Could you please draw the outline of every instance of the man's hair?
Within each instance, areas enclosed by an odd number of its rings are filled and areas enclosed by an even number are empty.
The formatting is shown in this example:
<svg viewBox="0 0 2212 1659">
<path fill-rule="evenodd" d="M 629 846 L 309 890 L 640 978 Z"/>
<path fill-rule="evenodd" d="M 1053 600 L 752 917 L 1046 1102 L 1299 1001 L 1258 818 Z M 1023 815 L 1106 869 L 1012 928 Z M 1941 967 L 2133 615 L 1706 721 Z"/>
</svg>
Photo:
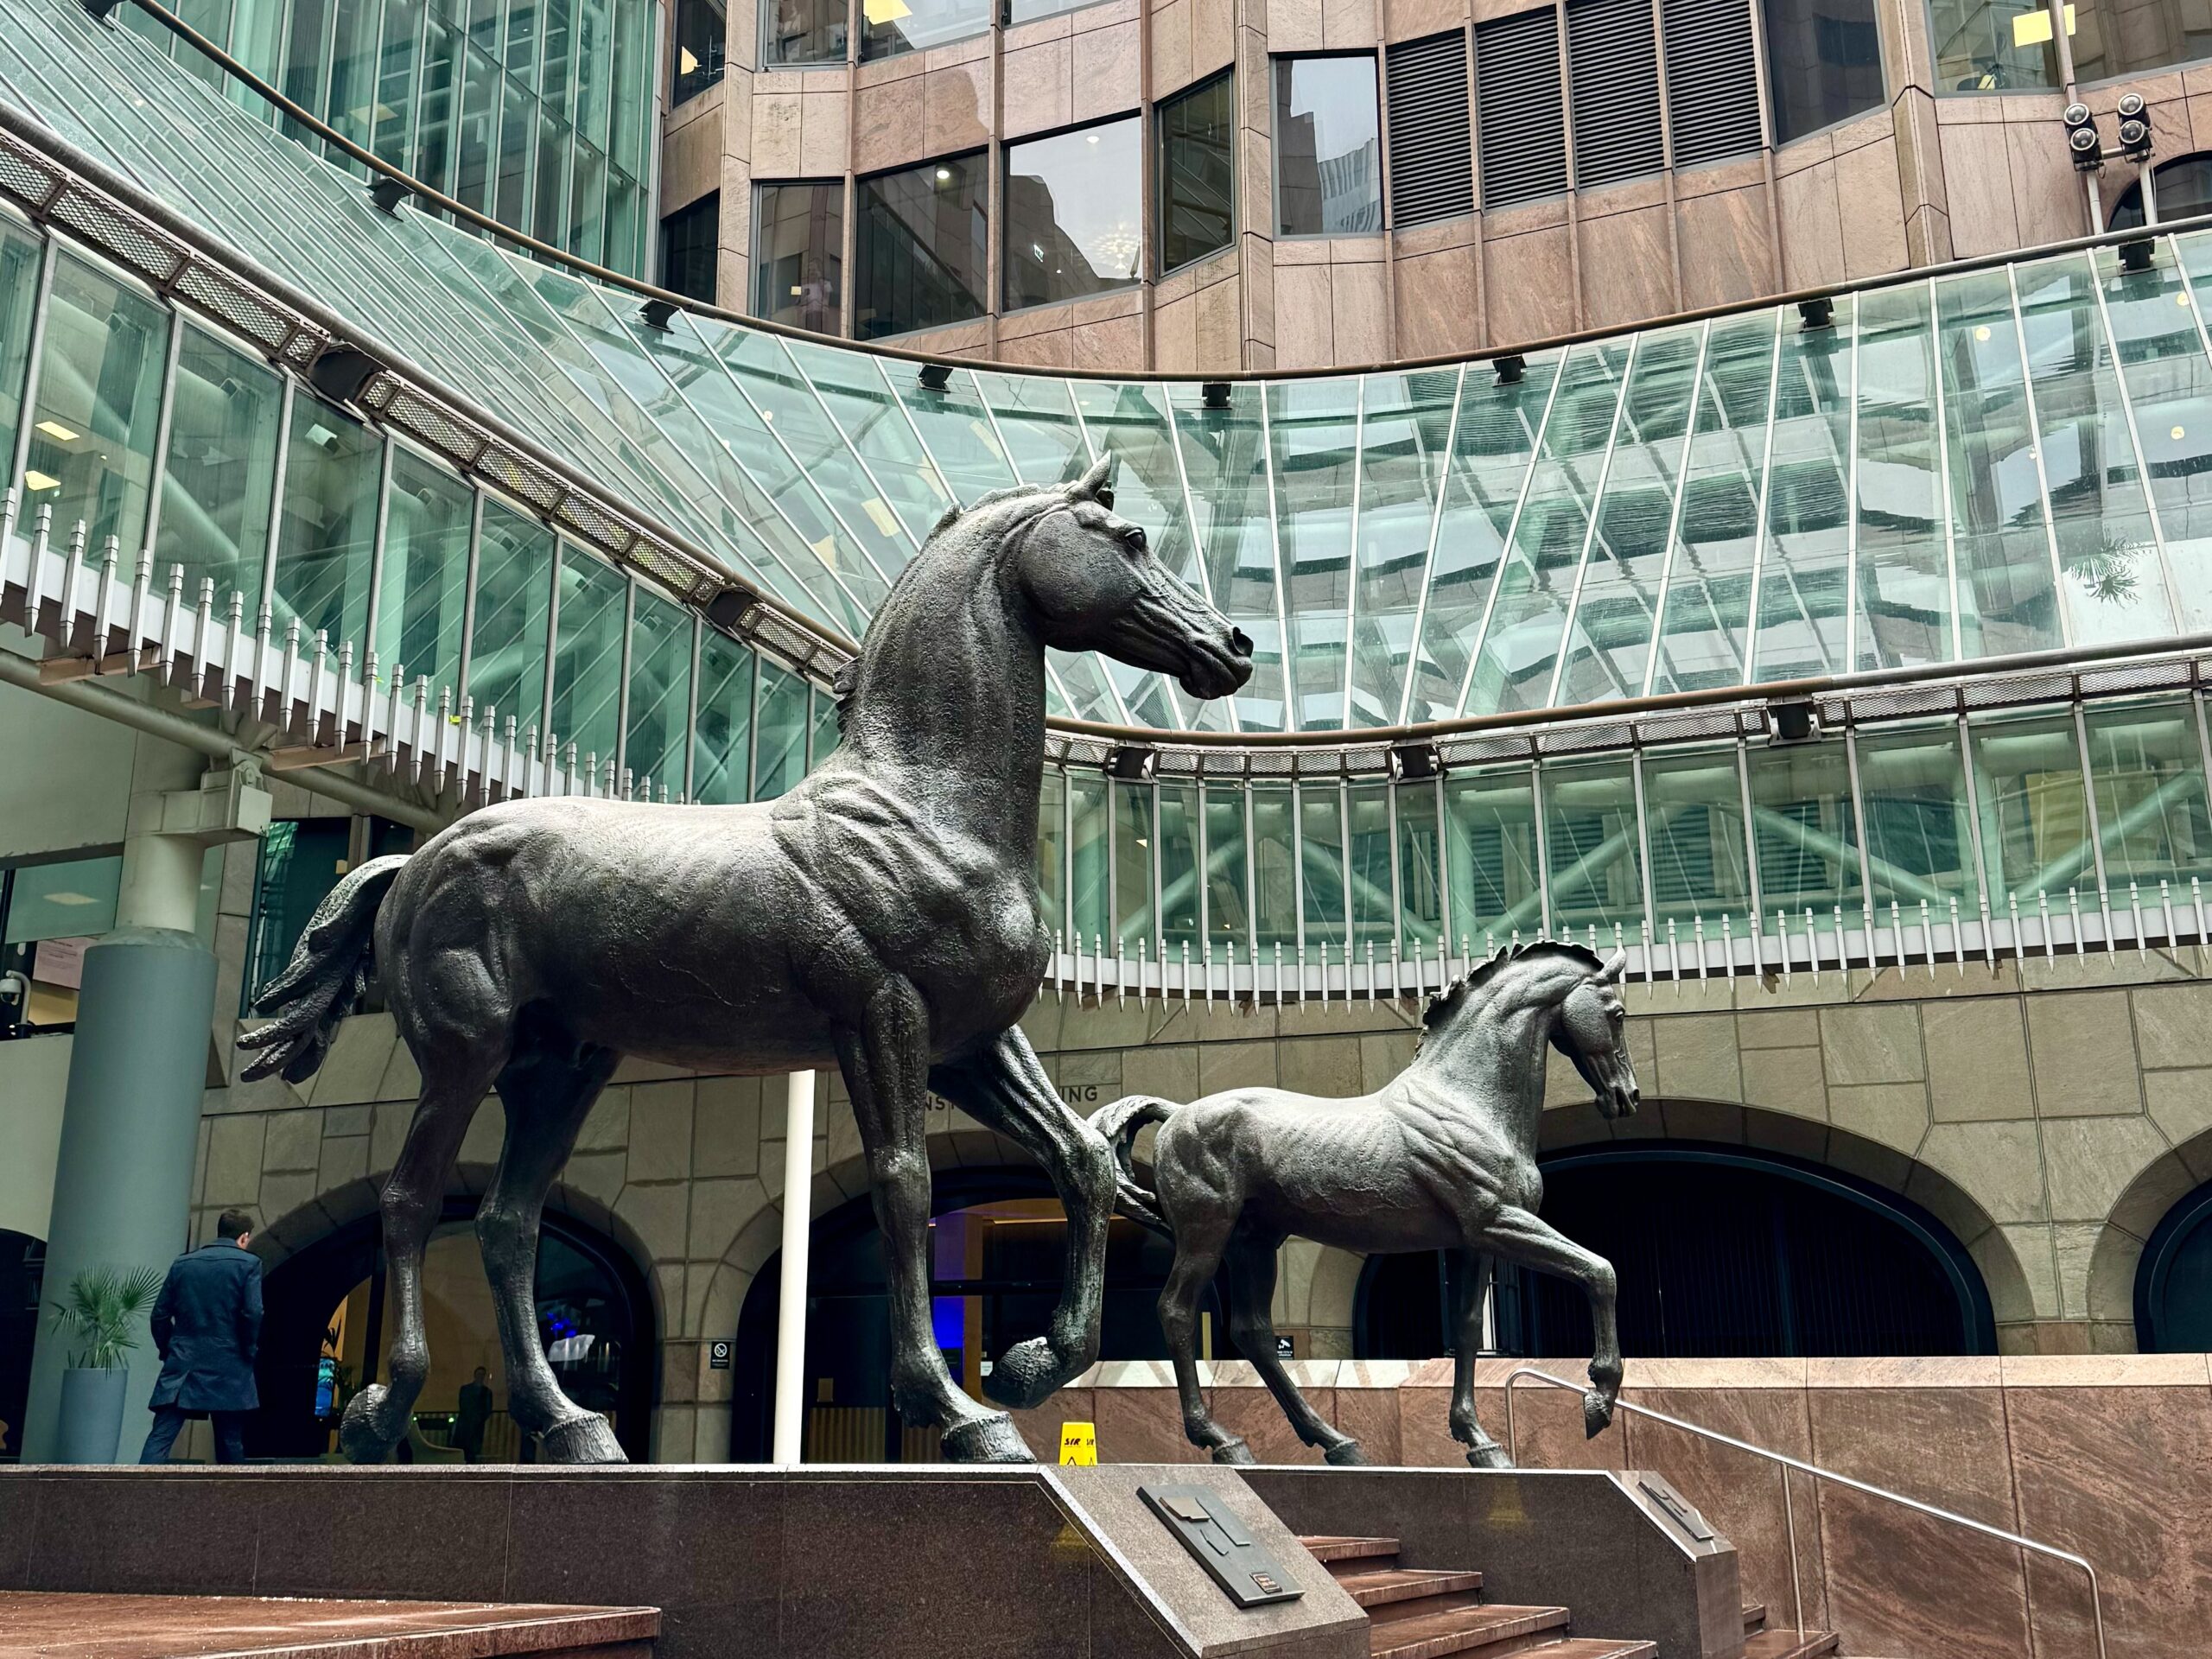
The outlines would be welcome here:
<svg viewBox="0 0 2212 1659">
<path fill-rule="evenodd" d="M 246 1211 L 230 1208 L 220 1214 L 217 1224 L 218 1236 L 224 1240 L 235 1240 L 249 1234 L 253 1230 L 253 1219 Z"/>
<path fill-rule="evenodd" d="M 474 1369 L 474 1376 L 478 1377 L 485 1377 L 488 1376 L 486 1368 L 480 1365 Z"/>
</svg>

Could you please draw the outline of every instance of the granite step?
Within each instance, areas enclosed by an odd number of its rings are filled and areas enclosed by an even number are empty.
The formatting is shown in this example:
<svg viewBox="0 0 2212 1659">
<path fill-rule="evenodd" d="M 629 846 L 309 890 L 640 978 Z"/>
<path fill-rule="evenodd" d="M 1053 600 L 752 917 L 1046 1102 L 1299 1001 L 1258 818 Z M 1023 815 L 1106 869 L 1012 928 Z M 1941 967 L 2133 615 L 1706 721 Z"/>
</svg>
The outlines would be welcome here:
<svg viewBox="0 0 2212 1659">
<path fill-rule="evenodd" d="M 1458 1608 L 1375 1624 L 1370 1637 L 1370 1659 L 1442 1659 L 1445 1655 L 1474 1654 L 1486 1659 L 1540 1647 L 1551 1639 L 1565 1635 L 1570 1615 L 1565 1607 L 1489 1605 Z"/>
<path fill-rule="evenodd" d="M 1392 1567 L 1338 1575 L 1338 1582 L 1377 1624 L 1479 1603 L 1483 1579 L 1478 1572 L 1402 1568 Z"/>
<path fill-rule="evenodd" d="M 1542 1642 L 1533 1647 L 1521 1649 L 1536 1659 L 1657 1659 L 1658 1649 L 1653 1642 L 1598 1637 L 1569 1637 L 1559 1640 Z"/>
<path fill-rule="evenodd" d="M 1834 1632 L 1774 1629 L 1747 1635 L 1744 1659 L 1817 1659 L 1837 1651 L 1840 1637 Z"/>
<path fill-rule="evenodd" d="M 1748 1635 L 1764 1629 L 1767 1611 L 1764 1603 L 1745 1603 L 1743 1607 L 1744 1628 Z"/>
<path fill-rule="evenodd" d="M 1313 1556 L 1332 1569 L 1359 1570 L 1361 1566 L 1394 1559 L 1401 1549 L 1401 1541 L 1395 1538 L 1329 1535 L 1302 1536 L 1299 1541 Z"/>
</svg>

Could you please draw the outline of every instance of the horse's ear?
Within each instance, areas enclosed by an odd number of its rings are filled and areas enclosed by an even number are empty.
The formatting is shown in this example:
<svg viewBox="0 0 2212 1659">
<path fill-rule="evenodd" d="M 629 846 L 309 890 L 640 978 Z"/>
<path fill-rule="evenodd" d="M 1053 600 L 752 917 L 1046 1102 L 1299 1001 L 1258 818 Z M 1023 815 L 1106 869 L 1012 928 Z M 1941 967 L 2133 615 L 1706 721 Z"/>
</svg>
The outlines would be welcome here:
<svg viewBox="0 0 2212 1659">
<path fill-rule="evenodd" d="M 1611 983 L 1618 983 L 1622 981 L 1627 963 L 1627 956 L 1624 949 L 1616 951 L 1611 958 L 1605 963 L 1599 976 L 1603 981 Z"/>
<path fill-rule="evenodd" d="M 1103 453 L 1082 477 L 1068 488 L 1071 501 L 1090 499 L 1111 511 L 1115 501 L 1111 482 L 1116 463 L 1114 454 L 1109 450 Z"/>
</svg>

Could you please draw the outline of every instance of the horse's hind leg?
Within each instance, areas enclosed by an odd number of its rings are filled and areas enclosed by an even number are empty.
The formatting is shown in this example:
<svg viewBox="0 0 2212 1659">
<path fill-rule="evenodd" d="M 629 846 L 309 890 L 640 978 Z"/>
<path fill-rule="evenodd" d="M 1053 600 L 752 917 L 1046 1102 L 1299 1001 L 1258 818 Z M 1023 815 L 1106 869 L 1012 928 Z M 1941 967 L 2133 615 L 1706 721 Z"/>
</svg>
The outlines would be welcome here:
<svg viewBox="0 0 2212 1659">
<path fill-rule="evenodd" d="M 506 1130 L 499 1164 L 477 1213 L 476 1230 L 500 1332 L 512 1414 L 520 1429 L 538 1435 L 543 1460 L 553 1463 L 620 1463 L 627 1461 L 603 1415 L 582 1409 L 564 1395 L 537 1338 L 534 1289 L 542 1205 L 553 1179 L 566 1161 L 582 1122 L 620 1059 L 613 1051 L 593 1047 L 575 1057 L 539 1050 L 517 1055 L 502 1071 L 496 1084 L 506 1113 Z"/>
<path fill-rule="evenodd" d="M 1222 1464 L 1250 1464 L 1255 1460 L 1245 1441 L 1225 1430 L 1209 1412 L 1197 1376 L 1196 1344 L 1200 1300 L 1221 1264 L 1231 1224 L 1208 1220 L 1179 1225 L 1175 1231 L 1176 1255 L 1158 1302 L 1160 1322 L 1171 1353 L 1187 1439 Z"/>
<path fill-rule="evenodd" d="M 1592 1437 L 1611 1422 L 1624 1370 L 1616 1320 L 1617 1282 L 1614 1269 L 1607 1261 L 1574 1243 L 1527 1210 L 1505 1205 L 1470 1242 L 1500 1258 L 1582 1284 L 1589 1299 L 1595 1332 L 1595 1352 L 1587 1371 L 1593 1386 L 1583 1396 L 1586 1433 Z"/>
<path fill-rule="evenodd" d="M 1237 1346 L 1254 1366 L 1305 1445 L 1321 1446 L 1327 1463 L 1354 1466 L 1367 1462 L 1357 1440 L 1331 1425 L 1306 1402 L 1277 1357 L 1271 1306 L 1276 1279 L 1280 1239 L 1241 1237 L 1232 1241 L 1226 1255 L 1231 1334 Z"/>
<path fill-rule="evenodd" d="M 1457 1252 L 1461 1265 L 1459 1300 L 1456 1311 L 1454 1341 L 1454 1386 L 1449 1423 L 1453 1438 L 1466 1446 L 1467 1462 L 1475 1468 L 1511 1468 L 1509 1453 L 1484 1432 L 1477 1420 L 1474 1398 L 1474 1367 L 1482 1343 L 1484 1309 L 1492 1274 L 1491 1257 L 1471 1249 Z"/>
</svg>

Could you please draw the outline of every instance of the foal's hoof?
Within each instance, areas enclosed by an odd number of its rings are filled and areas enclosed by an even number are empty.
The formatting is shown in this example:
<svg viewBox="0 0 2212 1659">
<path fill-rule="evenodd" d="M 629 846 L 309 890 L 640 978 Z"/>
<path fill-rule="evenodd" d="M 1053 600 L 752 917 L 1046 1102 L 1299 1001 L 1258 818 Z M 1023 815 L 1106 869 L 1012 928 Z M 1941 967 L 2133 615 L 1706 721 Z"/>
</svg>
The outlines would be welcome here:
<svg viewBox="0 0 2212 1659">
<path fill-rule="evenodd" d="M 555 1426 L 538 1439 L 539 1460 L 556 1464 L 625 1464 L 628 1460 L 605 1418 L 595 1414 L 588 1414 Z"/>
<path fill-rule="evenodd" d="M 1235 1465 L 1252 1465 L 1258 1463 L 1246 1440 L 1240 1437 L 1233 1437 L 1211 1449 L 1211 1459 L 1216 1464 Z"/>
<path fill-rule="evenodd" d="M 944 1431 L 941 1442 L 945 1460 L 960 1463 L 1031 1463 L 1036 1459 L 1007 1415 L 995 1413 L 978 1417 Z"/>
<path fill-rule="evenodd" d="M 397 1437 L 384 1432 L 376 1421 L 389 1391 L 383 1384 L 372 1384 L 363 1389 L 346 1403 L 339 1431 L 340 1448 L 348 1462 L 358 1465 L 376 1465 L 389 1461 Z"/>
<path fill-rule="evenodd" d="M 1338 1466 L 1365 1466 L 1370 1463 L 1357 1440 L 1347 1440 L 1325 1449 L 1325 1459 L 1327 1464 Z"/>
<path fill-rule="evenodd" d="M 1469 1447 L 1465 1454 L 1470 1467 L 1478 1469 L 1512 1469 L 1514 1465 L 1504 1448 L 1494 1442 L 1486 1440 Z"/>
<path fill-rule="evenodd" d="M 1611 1425 L 1614 1414 L 1614 1401 L 1611 1397 L 1596 1389 L 1589 1389 L 1583 1394 L 1583 1411 L 1586 1438 L 1593 1438 Z"/>
<path fill-rule="evenodd" d="M 1012 1409 L 1032 1409 L 1044 1403 L 1067 1379 L 1048 1340 L 1036 1337 L 1014 1344 L 994 1364 L 988 1376 L 983 1379 L 983 1392 L 993 1402 Z"/>
</svg>

